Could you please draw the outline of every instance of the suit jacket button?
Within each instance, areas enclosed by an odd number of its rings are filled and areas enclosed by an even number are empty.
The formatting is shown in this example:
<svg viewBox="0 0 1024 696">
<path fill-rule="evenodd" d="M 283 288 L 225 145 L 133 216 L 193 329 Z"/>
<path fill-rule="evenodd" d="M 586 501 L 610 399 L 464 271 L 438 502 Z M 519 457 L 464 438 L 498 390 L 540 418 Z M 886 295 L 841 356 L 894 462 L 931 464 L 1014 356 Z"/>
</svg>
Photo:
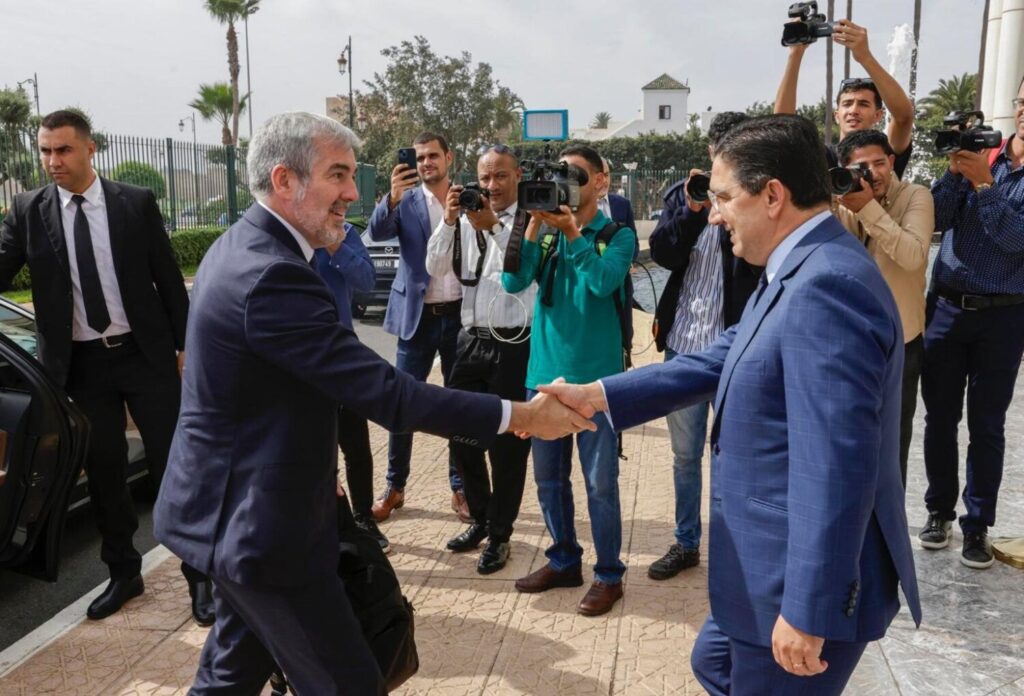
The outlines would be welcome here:
<svg viewBox="0 0 1024 696">
<path fill-rule="evenodd" d="M 720 453 L 720 448 L 716 443 L 713 448 L 713 454 L 717 457 Z"/>
<path fill-rule="evenodd" d="M 845 615 L 848 617 L 852 617 L 854 614 L 854 608 L 852 607 L 848 607 L 845 611 Z"/>
</svg>

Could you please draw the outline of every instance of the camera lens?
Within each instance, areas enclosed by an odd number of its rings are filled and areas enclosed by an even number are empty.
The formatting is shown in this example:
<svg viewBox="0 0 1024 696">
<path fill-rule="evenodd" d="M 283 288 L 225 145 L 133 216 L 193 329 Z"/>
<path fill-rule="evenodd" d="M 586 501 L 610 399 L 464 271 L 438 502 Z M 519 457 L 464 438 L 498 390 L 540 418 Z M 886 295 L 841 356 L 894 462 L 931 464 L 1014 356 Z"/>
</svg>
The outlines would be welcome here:
<svg viewBox="0 0 1024 696">
<path fill-rule="evenodd" d="M 686 183 L 686 191 L 691 201 L 697 203 L 701 203 L 708 200 L 708 194 L 710 183 L 710 178 L 705 174 L 693 174 Z"/>
</svg>

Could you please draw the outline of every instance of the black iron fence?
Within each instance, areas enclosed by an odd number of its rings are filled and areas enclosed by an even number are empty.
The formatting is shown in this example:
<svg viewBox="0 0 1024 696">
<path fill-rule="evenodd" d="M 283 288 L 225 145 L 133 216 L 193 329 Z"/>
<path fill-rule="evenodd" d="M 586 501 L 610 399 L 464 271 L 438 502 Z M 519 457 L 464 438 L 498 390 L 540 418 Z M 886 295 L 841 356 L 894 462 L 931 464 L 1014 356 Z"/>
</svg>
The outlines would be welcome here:
<svg viewBox="0 0 1024 696">
<path fill-rule="evenodd" d="M 98 173 L 107 178 L 150 188 L 156 196 L 168 230 L 191 229 L 212 226 L 228 226 L 254 202 L 248 186 L 245 148 L 154 138 L 146 138 L 96 133 L 97 152 L 92 163 Z M 24 129 L 0 129 L 0 216 L 4 213 L 17 193 L 43 186 L 47 181 L 37 150 L 36 132 Z M 361 199 L 350 209 L 350 216 L 370 216 L 375 199 L 375 168 L 361 163 L 357 179 Z"/>
</svg>

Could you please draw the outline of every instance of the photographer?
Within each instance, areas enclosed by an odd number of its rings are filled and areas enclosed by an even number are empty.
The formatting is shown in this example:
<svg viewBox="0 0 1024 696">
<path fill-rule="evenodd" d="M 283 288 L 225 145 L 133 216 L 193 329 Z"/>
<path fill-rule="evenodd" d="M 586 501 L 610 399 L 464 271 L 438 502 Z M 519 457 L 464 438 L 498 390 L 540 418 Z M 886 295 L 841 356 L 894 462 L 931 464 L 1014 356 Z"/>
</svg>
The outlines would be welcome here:
<svg viewBox="0 0 1024 696">
<path fill-rule="evenodd" d="M 522 176 L 515 153 L 501 144 L 486 151 L 477 162 L 479 191 L 452 185 L 446 199 L 444 217 L 427 243 L 426 268 L 433 278 L 444 277 L 454 272 L 464 287 L 461 314 L 462 328 L 458 336 L 456 354 L 448 384 L 452 388 L 492 394 L 519 401 L 524 400 L 531 323 L 537 286 L 532 282 L 515 296 L 505 293 L 500 282 L 507 243 L 517 217 L 524 225 L 526 214 L 517 216 L 517 188 Z M 462 476 L 469 512 L 473 520 L 468 528 L 447 542 L 447 549 L 459 553 L 475 549 L 485 537 L 489 539 L 476 568 L 480 574 L 491 574 L 505 567 L 510 551 L 509 541 L 522 499 L 530 442 L 507 433 L 498 437 L 487 451 L 492 466 L 490 480 L 482 449 L 453 441 L 450 452 Z M 459 200 L 473 204 L 463 208 Z"/>
<path fill-rule="evenodd" d="M 948 546 L 959 492 L 957 432 L 963 409 L 965 384 L 969 386 L 966 408 L 969 440 L 963 499 L 967 513 L 959 518 L 964 537 L 961 562 L 971 568 L 987 568 L 994 562 L 986 531 L 994 522 L 1005 449 L 1004 426 L 1024 348 L 1024 120 L 1024 80 L 1013 103 L 1016 130 L 998 151 L 969 152 L 961 149 L 950 154 L 949 170 L 933 186 L 937 230 L 944 230 L 927 299 L 927 322 L 921 390 L 926 410 L 924 448 L 928 485 L 925 501 L 929 516 L 919 538 L 922 547 L 936 549 Z"/>
<path fill-rule="evenodd" d="M 623 372 L 622 329 L 614 295 L 621 295 L 635 250 L 634 231 L 621 226 L 601 249 L 596 237 L 612 222 L 597 209 L 597 191 L 604 187 L 601 156 L 589 146 L 572 146 L 560 153 L 561 160 L 586 172 L 587 181 L 579 187 L 579 205 L 575 213 L 563 204 L 558 212 L 534 211 L 523 241 L 519 271 L 503 274 L 503 285 L 508 292 L 520 292 L 536 280 L 539 287 L 533 323 L 526 385 L 531 395 L 537 386 L 562 378 L 575 383 Z M 600 414 L 593 418 L 598 430 L 579 434 L 577 441 L 586 488 L 592 533 L 597 556 L 594 583 L 577 607 L 581 614 L 593 616 L 608 612 L 622 595 L 621 520 L 618 486 L 618 439 L 607 418 Z M 515 582 L 520 592 L 542 592 L 555 587 L 577 587 L 583 584 L 581 569 L 582 550 L 576 539 L 570 478 L 573 439 L 567 437 L 551 443 L 533 439 L 534 468 L 540 505 L 553 543 L 547 550 L 548 565 Z"/>
<path fill-rule="evenodd" d="M 894 172 L 901 178 L 911 157 L 914 114 L 913 105 L 897 81 L 881 65 L 869 50 L 867 30 L 847 19 L 836 20 L 832 40 L 850 50 L 853 57 L 867 72 L 868 78 L 847 78 L 840 83 L 834 118 L 840 133 L 840 141 L 854 131 L 872 129 L 883 120 L 885 107 L 890 111 L 888 138 L 895 155 Z M 802 58 L 809 45 L 805 43 L 790 46 L 786 68 L 776 96 L 774 113 L 796 113 L 797 85 Z M 834 145 L 828 151 L 829 166 L 834 166 L 838 160 Z"/>
<path fill-rule="evenodd" d="M 839 205 L 836 214 L 847 230 L 860 239 L 877 263 L 896 300 L 903 328 L 905 347 L 902 388 L 900 435 L 900 463 L 903 483 L 906 487 L 907 465 L 923 352 L 925 273 L 931 235 L 935 228 L 933 200 L 928 188 L 899 180 L 894 171 L 895 154 L 884 133 L 873 129 L 854 132 L 842 140 L 837 149 L 842 167 L 859 167 L 870 176 L 857 180 L 855 189 L 838 198 Z"/>
<path fill-rule="evenodd" d="M 666 192 L 663 212 L 650 238 L 651 258 L 671 273 L 656 311 L 656 347 L 665 352 L 666 363 L 681 354 L 703 350 L 727 328 L 738 322 L 749 297 L 757 284 L 762 270 L 733 255 L 729 234 L 723 227 L 709 223 L 710 202 L 704 192 L 697 201 L 687 193 L 687 185 L 696 176 L 704 176 L 702 170 L 692 169 L 689 178 L 673 186 Z M 673 483 L 675 498 L 675 542 L 664 555 L 648 568 L 648 577 L 657 580 L 671 578 L 683 570 L 699 563 L 701 534 L 700 509 L 702 486 L 701 464 L 706 441 L 709 400 L 669 413 L 667 421 L 673 458 Z M 716 146 L 730 129 L 749 118 L 739 112 L 723 112 L 716 116 L 708 128 L 709 154 L 712 160 Z"/>
</svg>

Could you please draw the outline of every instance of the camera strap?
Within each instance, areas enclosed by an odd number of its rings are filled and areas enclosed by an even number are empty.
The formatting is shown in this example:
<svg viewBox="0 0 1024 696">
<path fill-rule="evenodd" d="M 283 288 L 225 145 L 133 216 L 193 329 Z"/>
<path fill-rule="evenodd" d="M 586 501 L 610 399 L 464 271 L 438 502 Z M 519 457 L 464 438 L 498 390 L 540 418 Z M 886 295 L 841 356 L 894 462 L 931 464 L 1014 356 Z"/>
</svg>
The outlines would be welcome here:
<svg viewBox="0 0 1024 696">
<path fill-rule="evenodd" d="M 539 238 L 538 243 L 541 248 L 541 258 L 537 273 L 537 283 L 542 287 L 541 302 L 546 306 L 553 306 L 553 283 L 558 260 L 558 251 L 557 246 L 559 231 L 549 229 Z M 550 269 L 545 277 L 545 270 L 550 264 Z"/>
<path fill-rule="evenodd" d="M 474 229 L 476 237 L 477 246 L 480 252 L 473 279 L 463 279 L 462 273 L 461 220 L 456 222 L 455 234 L 453 246 L 453 271 L 460 284 L 467 287 L 474 287 L 478 285 L 480 281 L 486 256 L 486 239 L 482 231 Z"/>
</svg>

